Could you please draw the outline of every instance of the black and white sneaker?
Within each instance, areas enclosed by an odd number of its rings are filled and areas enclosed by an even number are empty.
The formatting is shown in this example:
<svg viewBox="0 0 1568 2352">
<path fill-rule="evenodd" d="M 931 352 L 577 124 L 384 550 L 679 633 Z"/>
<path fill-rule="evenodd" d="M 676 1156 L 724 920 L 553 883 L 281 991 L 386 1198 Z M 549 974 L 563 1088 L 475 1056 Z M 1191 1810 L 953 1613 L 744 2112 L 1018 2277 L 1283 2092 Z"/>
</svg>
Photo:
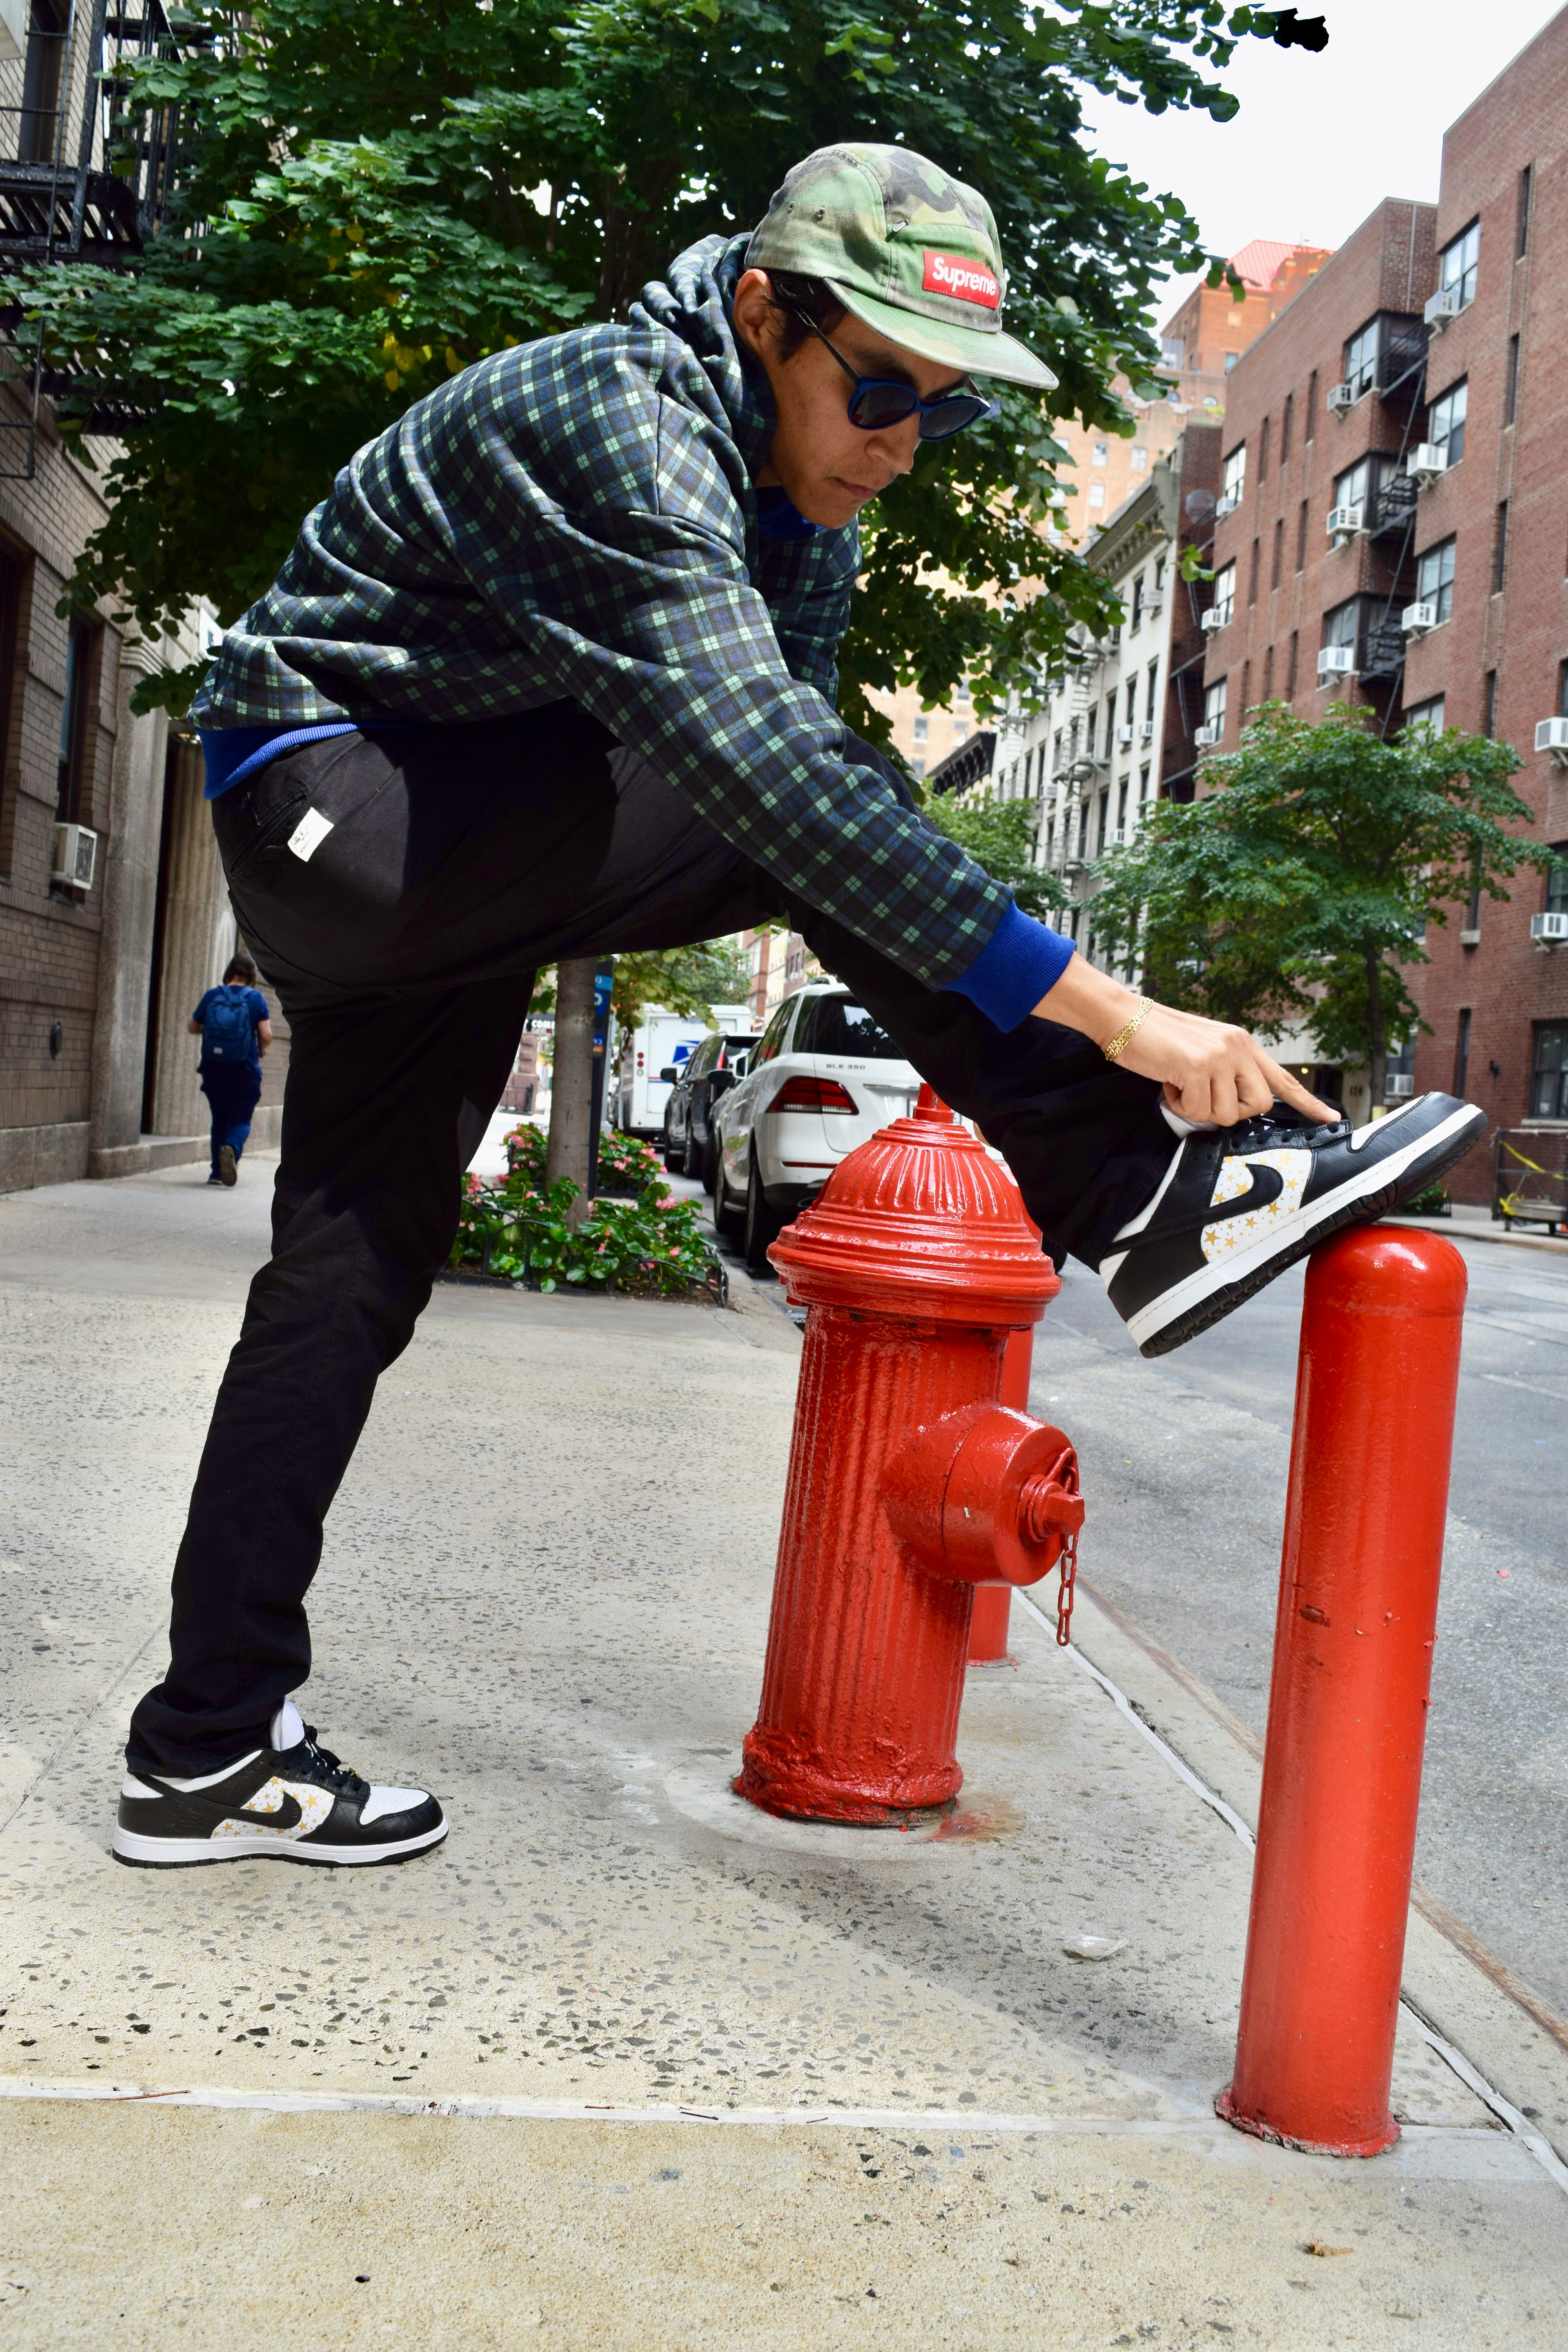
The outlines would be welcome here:
<svg viewBox="0 0 1568 2352">
<path fill-rule="evenodd" d="M 400 1863 L 443 1841 L 449 1828 L 437 1800 L 422 1790 L 372 1787 L 319 1745 L 289 1699 L 271 1719 L 268 1746 L 214 1774 L 187 1780 L 144 1772 L 126 1775 L 111 1847 L 117 1861 L 140 1867 L 183 1867 L 263 1856 L 328 1866 Z"/>
<path fill-rule="evenodd" d="M 1303 1121 L 1277 1100 L 1271 1113 L 1231 1127 L 1191 1133 L 1179 1144 L 1164 1178 L 1145 1208 L 1122 1228 L 1098 1268 L 1110 1298 L 1147 1359 L 1172 1350 L 1220 1319 L 1331 1234 L 1389 1212 L 1436 1181 L 1478 1141 L 1487 1127 L 1483 1110 L 1445 1094 L 1426 1094 L 1360 1129 Z"/>
</svg>

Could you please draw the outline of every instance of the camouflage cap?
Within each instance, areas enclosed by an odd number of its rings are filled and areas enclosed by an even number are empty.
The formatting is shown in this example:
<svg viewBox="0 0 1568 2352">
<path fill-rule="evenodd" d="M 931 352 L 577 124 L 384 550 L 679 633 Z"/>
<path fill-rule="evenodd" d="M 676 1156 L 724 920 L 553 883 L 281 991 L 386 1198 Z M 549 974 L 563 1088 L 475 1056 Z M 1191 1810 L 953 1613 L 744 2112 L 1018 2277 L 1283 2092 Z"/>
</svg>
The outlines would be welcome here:
<svg viewBox="0 0 1568 2352">
<path fill-rule="evenodd" d="M 847 143 L 819 149 L 791 170 L 746 248 L 746 267 L 795 272 L 826 280 L 855 316 L 915 355 L 960 370 L 1038 389 L 1052 388 L 1058 378 L 1029 350 L 1001 331 L 1006 281 L 994 216 L 984 197 L 915 152 L 895 144 Z"/>
</svg>

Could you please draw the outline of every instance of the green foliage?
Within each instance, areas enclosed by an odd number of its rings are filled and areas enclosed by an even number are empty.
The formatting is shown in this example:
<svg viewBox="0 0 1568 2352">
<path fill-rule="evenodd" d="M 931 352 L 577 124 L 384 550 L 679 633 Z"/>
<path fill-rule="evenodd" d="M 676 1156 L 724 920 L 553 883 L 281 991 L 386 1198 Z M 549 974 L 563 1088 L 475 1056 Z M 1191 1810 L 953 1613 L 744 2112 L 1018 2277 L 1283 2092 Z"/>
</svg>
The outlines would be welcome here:
<svg viewBox="0 0 1568 2352">
<path fill-rule="evenodd" d="M 1038 803 L 1022 800 L 1004 801 L 972 793 L 959 800 L 948 795 L 933 795 L 924 812 L 930 825 L 954 840 L 996 880 L 1010 887 L 1022 911 L 1039 918 L 1069 903 L 1068 893 L 1057 875 L 1039 869 L 1034 862 L 1039 814 Z"/>
<path fill-rule="evenodd" d="M 1206 762 L 1205 796 L 1185 805 L 1163 802 L 1151 810 L 1137 842 L 1101 861 L 1092 916 L 1096 942 L 1129 966 L 1141 963 L 1143 986 L 1160 1000 L 1276 1035 L 1286 1026 L 1304 1025 L 1325 1057 L 1369 1064 L 1374 1101 L 1381 1100 L 1387 1043 L 1418 1025 L 1410 970 L 1426 960 L 1424 934 L 1475 887 L 1500 900 L 1520 865 L 1545 866 L 1551 853 L 1518 837 L 1535 814 L 1507 781 L 1521 762 L 1510 744 L 1418 726 L 1388 741 L 1372 731 L 1370 712 L 1337 705 L 1316 725 L 1271 702 L 1256 712 L 1236 752 Z"/>
<path fill-rule="evenodd" d="M 791 164 L 816 145 L 847 139 L 900 140 L 984 187 L 995 208 L 1011 273 L 1008 324 L 1044 351 L 1062 381 L 1050 404 L 1008 391 L 998 420 L 923 457 L 871 511 L 844 675 L 844 715 L 875 740 L 888 732 L 867 691 L 913 683 L 935 705 L 966 671 L 1030 696 L 1070 623 L 1103 620 L 1106 586 L 1075 551 L 1044 543 L 1037 530 L 1056 491 L 1053 414 L 1116 432 L 1131 429 L 1110 387 L 1117 370 L 1143 383 L 1158 357 L 1144 323 L 1158 277 L 1203 261 L 1196 224 L 1174 196 L 1152 194 L 1087 148 L 1082 94 L 1227 117 L 1237 103 L 1213 80 L 1242 37 L 1272 38 L 1275 13 L 1205 0 L 1063 0 L 1048 16 L 1016 0 L 974 0 L 964 11 L 900 0 L 866 19 L 848 0 L 495 0 L 489 7 L 365 7 L 349 0 L 259 0 L 252 7 L 196 6 L 181 21 L 205 28 L 202 45 L 135 68 L 136 96 L 179 110 L 184 176 L 178 216 L 125 271 L 59 265 L 29 273 L 22 292 L 43 323 L 50 363 L 76 374 L 66 420 L 82 429 L 100 404 L 121 404 L 144 418 L 108 464 L 114 504 L 70 583 L 79 602 L 118 593 L 148 634 L 202 593 L 230 622 L 270 583 L 302 520 L 351 454 L 455 369 L 510 342 L 622 312 L 641 284 L 693 237 L 752 226 Z M 182 708 L 195 681 L 172 672 L 142 690 Z"/>
<path fill-rule="evenodd" d="M 710 1005 L 745 1003 L 752 981 L 745 961 L 727 941 L 720 940 L 676 950 L 631 951 L 616 955 L 612 1006 L 623 1034 L 637 1028 L 650 1003 L 678 1016 L 700 1019 L 711 1029 Z"/>
<path fill-rule="evenodd" d="M 546 1141 L 543 1130 L 526 1123 L 508 1137 L 509 1175 L 497 1186 L 470 1174 L 466 1180 L 449 1266 L 455 1271 L 477 1271 L 550 1293 L 562 1285 L 601 1290 L 632 1290 L 652 1297 L 689 1297 L 702 1293 L 721 1297 L 723 1276 L 701 1231 L 697 1202 L 674 1201 L 647 1147 L 623 1139 L 601 1138 L 601 1159 L 619 1181 L 646 1178 L 629 1198 L 597 1198 L 585 1220 L 574 1227 L 567 1215 L 579 1188 L 567 1177 L 544 1184 Z"/>
</svg>

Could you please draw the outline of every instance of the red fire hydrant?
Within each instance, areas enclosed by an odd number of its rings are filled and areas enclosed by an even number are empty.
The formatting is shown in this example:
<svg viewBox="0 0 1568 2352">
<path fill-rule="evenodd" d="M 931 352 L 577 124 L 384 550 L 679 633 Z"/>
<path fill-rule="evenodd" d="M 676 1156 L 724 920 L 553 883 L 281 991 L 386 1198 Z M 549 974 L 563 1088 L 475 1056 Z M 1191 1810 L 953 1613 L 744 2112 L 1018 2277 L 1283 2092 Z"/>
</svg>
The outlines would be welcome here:
<svg viewBox="0 0 1568 2352">
<path fill-rule="evenodd" d="M 925 1087 L 913 1115 L 884 1129 L 846 1160 L 770 1253 L 791 1300 L 808 1311 L 760 1714 L 745 1742 L 737 1790 L 773 1812 L 849 1822 L 896 1824 L 954 1798 L 963 1779 L 954 1753 L 974 1587 L 983 1580 L 1030 1585 L 1061 1563 L 1066 1589 L 1083 1515 L 1075 1452 L 1062 1433 L 998 1403 L 1008 1334 L 1033 1326 L 1060 1286 L 1011 1179 Z"/>
</svg>

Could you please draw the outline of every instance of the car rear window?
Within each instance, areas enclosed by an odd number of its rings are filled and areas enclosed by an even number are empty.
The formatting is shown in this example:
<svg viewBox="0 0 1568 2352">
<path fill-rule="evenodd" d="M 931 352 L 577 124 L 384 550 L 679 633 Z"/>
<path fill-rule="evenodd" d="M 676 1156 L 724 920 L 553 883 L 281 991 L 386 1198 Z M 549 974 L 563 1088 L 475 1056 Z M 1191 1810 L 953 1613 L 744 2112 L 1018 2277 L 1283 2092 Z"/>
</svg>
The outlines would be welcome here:
<svg viewBox="0 0 1568 2352">
<path fill-rule="evenodd" d="M 867 1010 L 846 997 L 827 996 L 817 998 L 805 1009 L 793 1050 L 864 1058 L 906 1059 L 900 1049 Z"/>
</svg>

